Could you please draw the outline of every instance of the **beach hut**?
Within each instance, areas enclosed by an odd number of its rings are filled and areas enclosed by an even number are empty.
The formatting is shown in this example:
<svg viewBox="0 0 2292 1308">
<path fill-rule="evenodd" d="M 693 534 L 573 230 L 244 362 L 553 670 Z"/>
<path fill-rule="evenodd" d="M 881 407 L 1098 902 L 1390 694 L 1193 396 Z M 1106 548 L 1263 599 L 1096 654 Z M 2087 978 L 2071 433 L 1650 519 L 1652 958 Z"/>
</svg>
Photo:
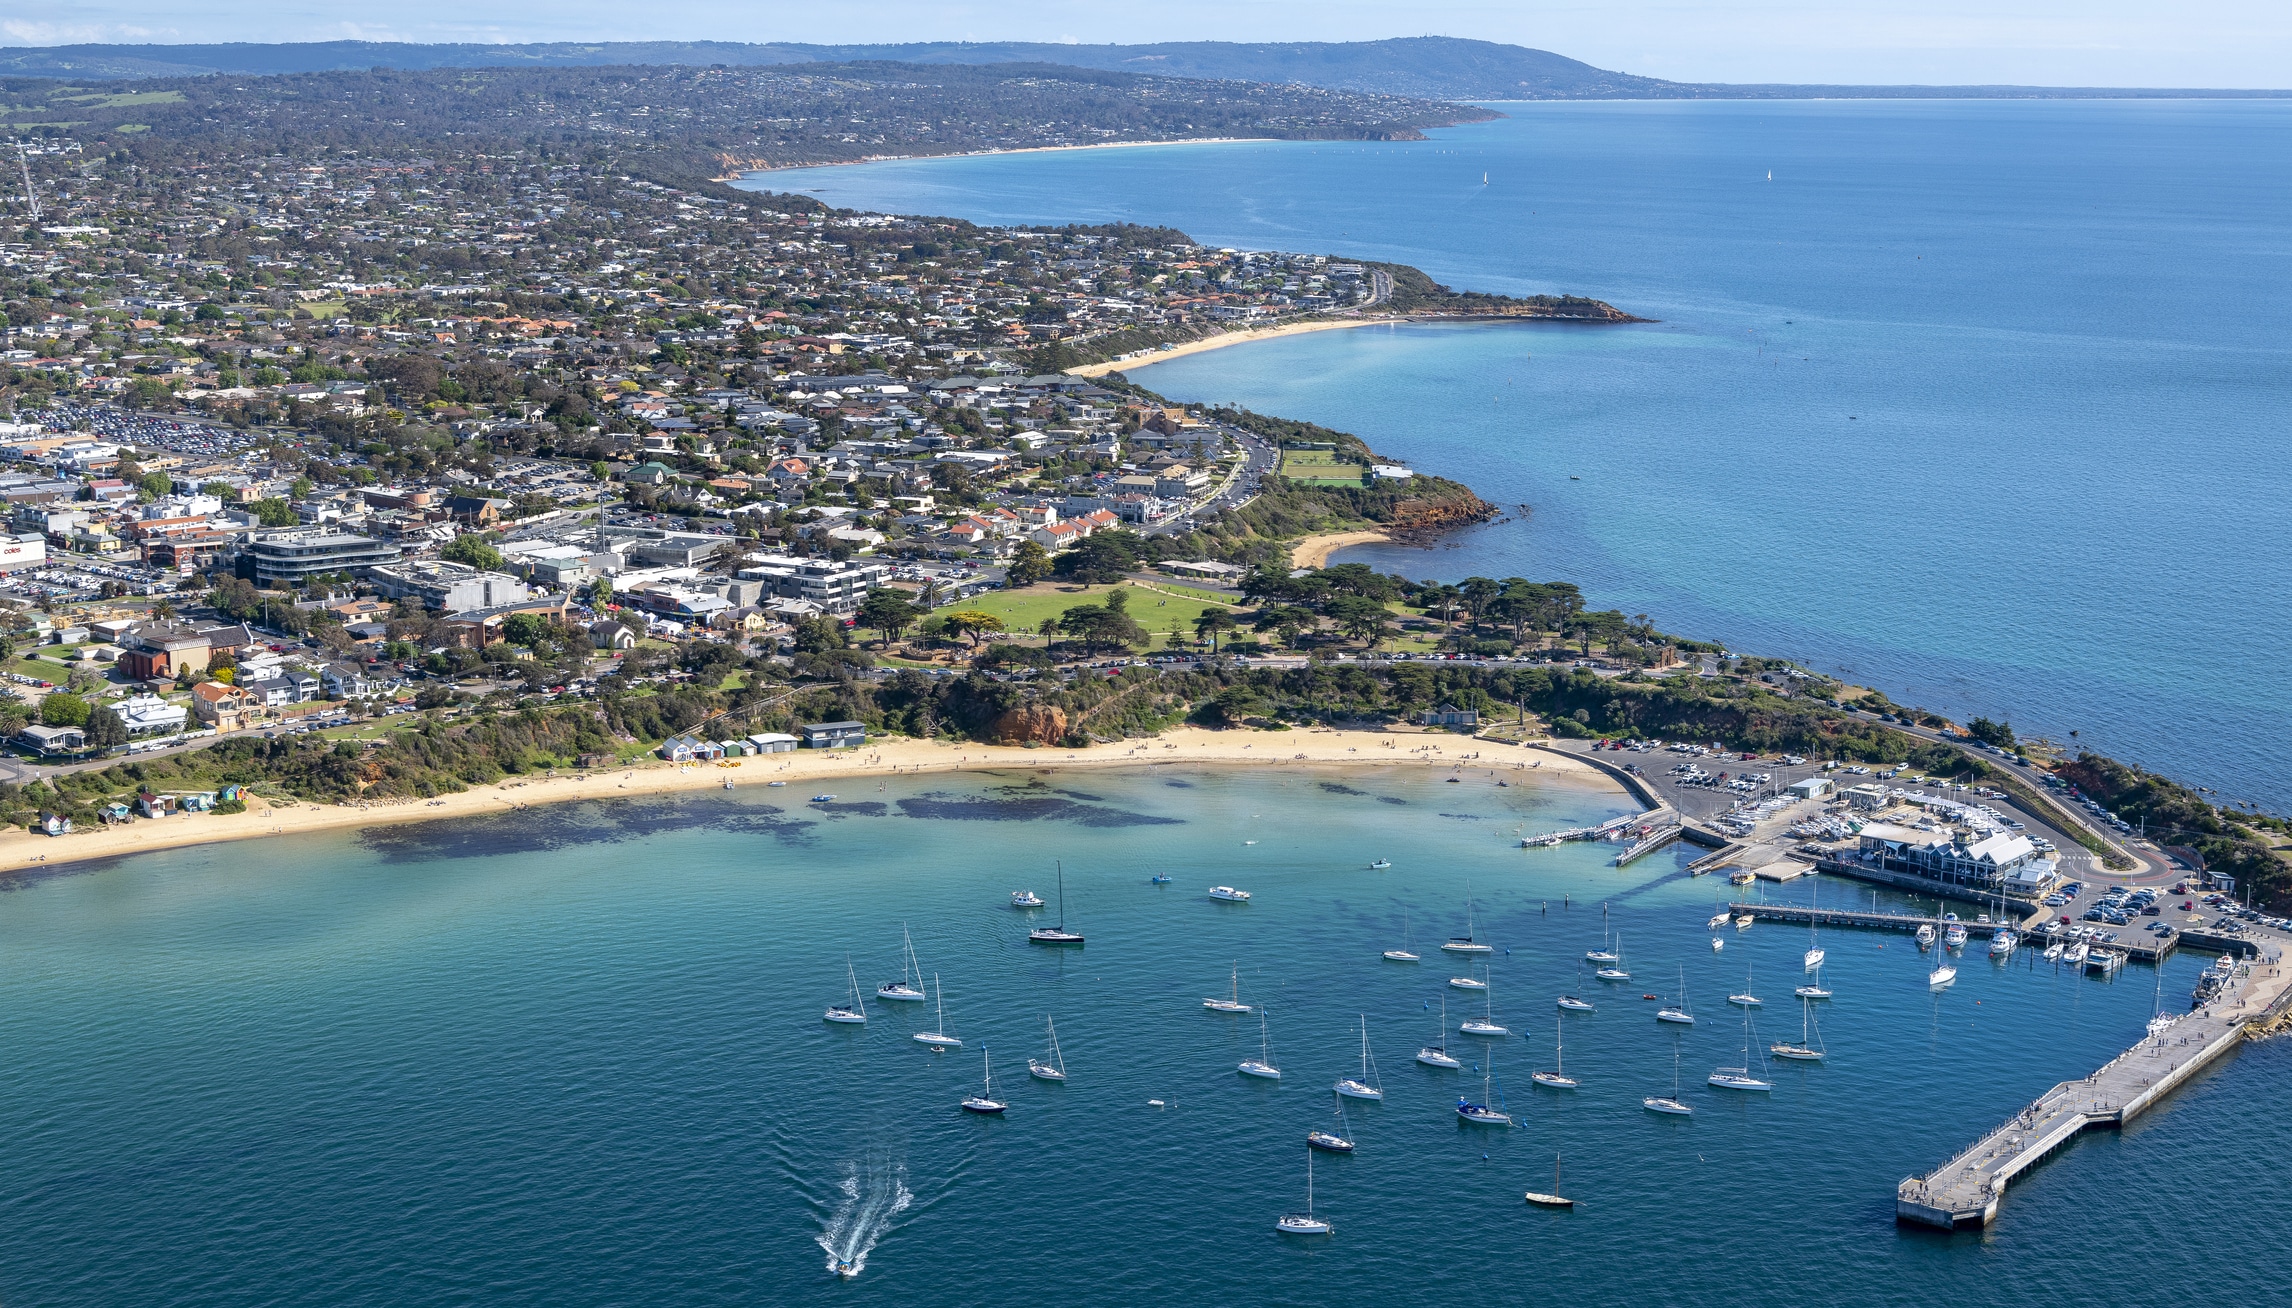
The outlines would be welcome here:
<svg viewBox="0 0 2292 1308">
<path fill-rule="evenodd" d="M 52 837 L 70 833 L 73 829 L 72 820 L 64 814 L 44 811 L 39 818 L 39 829 L 45 834 Z"/>
</svg>

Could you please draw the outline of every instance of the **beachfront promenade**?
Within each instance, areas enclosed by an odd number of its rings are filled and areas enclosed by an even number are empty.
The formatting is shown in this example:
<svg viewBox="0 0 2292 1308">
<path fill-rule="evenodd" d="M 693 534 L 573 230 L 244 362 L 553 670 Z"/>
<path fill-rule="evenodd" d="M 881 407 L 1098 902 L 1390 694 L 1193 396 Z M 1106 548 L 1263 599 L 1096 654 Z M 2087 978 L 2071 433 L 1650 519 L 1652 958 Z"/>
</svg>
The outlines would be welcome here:
<svg viewBox="0 0 2292 1308">
<path fill-rule="evenodd" d="M 1897 1221 L 1947 1230 L 1982 1228 L 1995 1219 L 2007 1188 L 2014 1180 L 2089 1128 L 2121 1127 L 2245 1040 L 2248 1029 L 2279 1019 L 2292 999 L 2292 975 L 2287 974 L 2282 946 L 2276 943 L 2256 961 L 2238 965 L 2236 977 L 2197 1010 L 2162 1026 L 2088 1077 L 2056 1085 L 2011 1118 L 1929 1173 L 1902 1180 L 1897 1191 Z"/>
</svg>

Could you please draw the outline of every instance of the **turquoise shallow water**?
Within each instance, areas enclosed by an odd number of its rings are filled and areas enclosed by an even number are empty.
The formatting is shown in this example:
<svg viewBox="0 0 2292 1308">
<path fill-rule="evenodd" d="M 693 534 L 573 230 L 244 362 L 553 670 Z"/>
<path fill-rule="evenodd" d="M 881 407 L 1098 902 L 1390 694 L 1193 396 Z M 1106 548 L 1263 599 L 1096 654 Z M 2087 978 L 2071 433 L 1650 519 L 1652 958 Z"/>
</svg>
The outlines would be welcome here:
<svg viewBox="0 0 2292 1308">
<path fill-rule="evenodd" d="M 2292 696 L 2272 670 L 2292 642 L 2292 554 L 2280 547 L 2292 486 L 2281 448 L 2292 403 L 2292 108 L 2236 102 L 1855 102 L 1506 105 L 1512 117 L 1409 144 L 1247 143 L 896 162 L 768 175 L 838 204 L 1003 222 L 1130 221 L 1173 224 L 1208 242 L 1395 258 L 1472 289 L 1593 293 L 1661 323 L 1627 328 L 1439 327 L 1323 333 L 1193 356 L 1137 370 L 1138 380 L 1185 400 L 1230 401 L 1363 433 L 1382 451 L 1534 512 L 1458 536 L 1435 552 L 1382 546 L 1342 554 L 1416 577 L 1572 579 L 1599 605 L 1863 679 L 1905 702 L 2079 741 L 2280 811 L 2292 798 L 2275 746 L 2292 731 Z"/>
<path fill-rule="evenodd" d="M 2282 1214 L 2224 1191 L 2277 1176 L 2288 1148 L 2284 1044 L 2249 1048 L 2121 1137 L 2089 1137 L 2015 1190 L 1991 1233 L 1943 1238 L 1894 1228 L 1891 1189 L 2056 1080 L 2083 1072 L 2140 1033 L 2154 990 L 2143 968 L 2109 985 L 1970 957 L 1955 989 L 1933 998 L 1906 938 L 1831 935 L 1825 1067 L 1779 1068 L 1773 1096 L 1732 1100 L 1698 1083 L 1741 1042 L 1723 995 L 1755 967 L 1762 1042 L 1791 1032 L 1800 933 L 1760 925 L 1712 955 L 1701 925 L 1724 886 L 1684 876 L 1668 854 L 1619 873 L 1591 845 L 1522 852 L 1511 836 L 1623 812 L 1612 792 L 1379 768 L 1313 774 L 1169 768 L 1069 777 L 1019 772 L 852 783 L 833 813 L 751 791 L 186 851 L 19 883 L 0 899 L 0 1295 L 12 1304 L 1014 1302 L 1057 1276 L 1077 1301 L 1320 1304 L 1440 1292 L 1600 1302 L 1924 1303 L 2115 1295 L 2123 1235 L 2205 1228 L 2211 1248 L 2280 1249 Z M 1450 968 L 1430 945 L 1462 927 L 1468 887 L 1494 958 L 1494 1014 L 1516 1030 L 1492 1055 L 1521 1130 L 1463 1130 L 1449 1109 L 1463 1078 L 1414 1065 Z M 1303 1198 L 1303 1133 L 1324 1121 L 1365 1012 L 1389 1099 L 1350 1110 L 1360 1153 L 1318 1165 L 1317 1204 L 1339 1229 L 1328 1242 L 1285 1243 L 1270 1222 Z M 895 973 L 901 923 L 946 987 L 948 1024 L 969 1046 L 938 1056 L 907 1038 L 928 1016 L 878 1006 L 863 1030 L 823 1024 L 850 953 L 867 988 Z M 1563 1098 L 1528 1087 L 1607 902 L 1635 979 L 1568 1024 L 1567 1065 L 1586 1088 Z M 2145 1273 L 2255 1303 L 2283 1297 L 2284 1274 L 2168 1237 L 2138 1251 Z M 1030 948 L 1009 890 L 1049 891 L 1060 859 L 1082 951 Z M 1267 1004 L 1280 1085 L 1238 1077 L 1257 1027 L 1201 1010 L 1238 962 L 1244 999 Z M 990 1122 L 957 1111 L 989 1046 L 1012 1111 Z M 1683 1034 L 1656 1025 L 1642 989 L 1668 993 L 1680 967 L 1702 1024 Z M 1072 1081 L 1050 1088 L 1023 1077 L 1055 1013 Z M 1582 1209 L 1564 1216 L 1526 1210 L 1519 1192 L 1548 1186 L 1555 1151 Z M 1638 1098 L 1669 1087 L 1675 1040 L 1697 1117 L 1649 1116 Z M 823 1244 L 867 1252 L 856 1282 L 829 1280 Z M 1384 964 L 1407 912 L 1424 964 Z M 2168 963 L 2165 995 L 2184 996 L 2201 958 Z M 1217 881 L 1253 890 L 1247 907 L 1206 900 Z M 1832 880 L 1823 898 L 1871 894 Z"/>
</svg>

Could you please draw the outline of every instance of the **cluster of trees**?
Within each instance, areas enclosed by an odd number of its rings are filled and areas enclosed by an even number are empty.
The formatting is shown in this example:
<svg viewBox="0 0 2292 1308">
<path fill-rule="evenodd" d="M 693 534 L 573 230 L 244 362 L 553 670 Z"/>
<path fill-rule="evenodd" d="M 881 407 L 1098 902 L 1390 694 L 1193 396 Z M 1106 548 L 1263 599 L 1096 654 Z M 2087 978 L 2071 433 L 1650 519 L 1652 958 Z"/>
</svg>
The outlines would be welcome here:
<svg viewBox="0 0 2292 1308">
<path fill-rule="evenodd" d="M 2129 822 L 2140 823 L 2153 841 L 2193 847 L 2203 858 L 2208 869 L 2236 876 L 2239 885 L 2253 887 L 2255 901 L 2280 912 L 2292 908 L 2292 869 L 2274 853 L 2263 832 L 2286 834 L 2287 824 L 2280 819 L 2215 806 L 2194 791 L 2162 776 L 2086 751 L 2073 760 L 2055 764 L 2054 773 Z"/>
</svg>

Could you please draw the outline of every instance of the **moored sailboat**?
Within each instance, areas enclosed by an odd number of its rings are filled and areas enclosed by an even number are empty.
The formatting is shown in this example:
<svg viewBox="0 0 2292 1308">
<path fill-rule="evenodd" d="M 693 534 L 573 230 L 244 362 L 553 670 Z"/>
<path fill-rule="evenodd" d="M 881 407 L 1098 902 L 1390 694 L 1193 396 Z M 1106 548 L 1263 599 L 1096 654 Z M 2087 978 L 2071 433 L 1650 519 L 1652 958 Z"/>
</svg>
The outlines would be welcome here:
<svg viewBox="0 0 2292 1308">
<path fill-rule="evenodd" d="M 1340 1079 L 1334 1086 L 1335 1093 L 1340 1096 L 1381 1102 L 1383 1095 L 1380 1081 L 1377 1075 L 1366 1031 L 1365 1014 L 1361 1014 L 1361 1050 L 1360 1071 L 1357 1076 Z"/>
<path fill-rule="evenodd" d="M 1046 1031 L 1048 1043 L 1047 1058 L 1042 1060 L 1029 1059 L 1029 1075 L 1041 1080 L 1062 1084 L 1068 1079 L 1063 1063 L 1063 1056 L 1056 1037 L 1054 1021 L 1046 1015 Z"/>
<path fill-rule="evenodd" d="M 1565 1075 L 1561 1028 L 1562 1022 L 1556 1018 L 1555 1047 L 1555 1067 L 1551 1072 L 1533 1071 L 1531 1077 L 1533 1083 L 1547 1088 L 1569 1090 L 1579 1088 L 1578 1080 Z"/>
<path fill-rule="evenodd" d="M 917 1041 L 936 1048 L 961 1047 L 961 1039 L 944 1033 L 944 1007 L 943 990 L 940 986 L 937 974 L 933 974 L 933 987 L 937 1010 L 935 1029 L 931 1032 L 917 1032 L 913 1038 Z"/>
<path fill-rule="evenodd" d="M 878 988 L 877 994 L 880 1000 L 895 1002 L 924 1002 L 929 998 L 920 987 L 922 976 L 908 930 L 903 925 L 902 976 L 900 980 L 886 983 Z"/>
<path fill-rule="evenodd" d="M 849 1005 L 834 1005 L 825 1010 L 824 1021 L 841 1024 L 866 1024 L 867 1018 L 864 1003 L 856 979 L 856 973 L 847 955 L 847 976 L 851 987 L 852 1001 Z"/>
</svg>

